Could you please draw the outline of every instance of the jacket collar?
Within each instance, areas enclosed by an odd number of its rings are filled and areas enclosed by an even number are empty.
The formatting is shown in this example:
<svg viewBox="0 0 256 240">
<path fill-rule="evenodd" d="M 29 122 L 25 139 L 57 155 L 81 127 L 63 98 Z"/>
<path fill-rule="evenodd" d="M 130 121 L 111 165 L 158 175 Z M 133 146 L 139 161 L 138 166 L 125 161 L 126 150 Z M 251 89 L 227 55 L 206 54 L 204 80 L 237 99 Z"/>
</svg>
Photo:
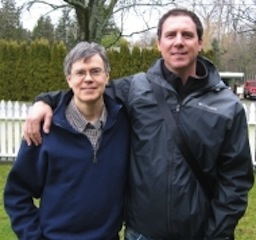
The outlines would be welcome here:
<svg viewBox="0 0 256 240">
<path fill-rule="evenodd" d="M 67 120 L 65 115 L 65 111 L 67 107 L 73 96 L 73 92 L 71 89 L 64 94 L 62 98 L 59 102 L 59 104 L 55 110 L 54 109 L 53 118 L 53 123 L 57 125 L 61 125 L 61 126 L 65 127 L 65 126 L 70 128 L 70 125 Z M 107 122 L 106 123 L 105 128 L 112 126 L 116 119 L 119 112 L 122 107 L 122 105 L 121 104 L 117 104 L 115 100 L 111 99 L 110 97 L 105 94 L 104 95 L 104 101 L 108 114 Z"/>
<path fill-rule="evenodd" d="M 198 84 L 198 87 L 195 83 L 195 88 L 201 87 L 208 88 L 226 88 L 225 84 L 222 81 L 216 68 L 213 64 L 212 62 L 205 58 L 198 55 L 197 60 L 197 70 L 196 70 L 199 77 L 197 78 L 189 77 L 189 78 L 186 84 L 191 87 L 192 87 L 193 89 L 195 80 L 198 80 L 202 82 Z M 168 88 L 169 82 L 171 78 L 173 82 L 174 81 L 179 77 L 173 73 L 163 69 L 163 60 L 164 59 L 160 58 L 155 63 L 148 71 L 147 74 L 148 78 L 157 81 L 161 79 L 165 82 L 160 83 Z"/>
</svg>

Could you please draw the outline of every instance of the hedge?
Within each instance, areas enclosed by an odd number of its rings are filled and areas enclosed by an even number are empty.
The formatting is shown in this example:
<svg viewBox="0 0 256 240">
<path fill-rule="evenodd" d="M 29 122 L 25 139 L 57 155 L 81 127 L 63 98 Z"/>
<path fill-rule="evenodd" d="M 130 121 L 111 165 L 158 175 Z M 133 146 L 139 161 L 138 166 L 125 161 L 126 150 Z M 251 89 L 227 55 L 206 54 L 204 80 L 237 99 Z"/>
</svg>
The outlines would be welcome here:
<svg viewBox="0 0 256 240">
<path fill-rule="evenodd" d="M 55 42 L 50 44 L 47 40 L 42 39 L 29 42 L 21 42 L 0 40 L 0 99 L 16 101 L 32 101 L 36 95 L 42 92 L 68 88 L 63 72 L 63 61 L 68 51 L 68 50 L 64 43 L 60 42 Z M 129 48 L 127 44 L 122 44 L 120 48 L 116 49 L 108 49 L 107 52 L 111 67 L 111 79 L 115 79 L 142 71 L 146 71 L 155 60 L 160 57 L 160 53 L 155 47 L 151 48 L 145 48 L 141 49 L 138 47 Z"/>
</svg>

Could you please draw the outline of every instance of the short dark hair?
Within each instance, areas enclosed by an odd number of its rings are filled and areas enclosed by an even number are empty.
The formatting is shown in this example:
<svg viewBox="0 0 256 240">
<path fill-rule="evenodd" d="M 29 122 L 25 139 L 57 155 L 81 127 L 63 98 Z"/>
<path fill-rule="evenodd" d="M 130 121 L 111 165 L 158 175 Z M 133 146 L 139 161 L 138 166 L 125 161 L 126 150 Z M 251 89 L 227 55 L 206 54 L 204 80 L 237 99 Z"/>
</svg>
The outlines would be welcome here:
<svg viewBox="0 0 256 240">
<path fill-rule="evenodd" d="M 202 40 L 203 32 L 203 27 L 201 22 L 198 16 L 193 12 L 186 9 L 180 8 L 176 8 L 170 10 L 162 16 L 160 20 L 159 21 L 157 31 L 158 40 L 160 40 L 162 33 L 162 29 L 163 25 L 167 18 L 168 18 L 171 16 L 186 16 L 190 17 L 195 24 L 196 26 L 197 33 L 199 40 Z"/>
<path fill-rule="evenodd" d="M 80 42 L 73 48 L 70 51 L 66 56 L 64 60 L 63 67 L 64 72 L 65 76 L 68 76 L 71 72 L 71 68 L 73 64 L 74 63 L 79 60 L 83 59 L 85 60 L 95 55 L 95 54 L 99 54 L 102 59 L 104 63 L 105 70 L 106 72 L 110 72 L 110 67 L 108 58 L 106 53 L 105 48 L 98 44 L 93 42 L 90 43 L 85 41 L 81 41 L 83 42 Z"/>
</svg>

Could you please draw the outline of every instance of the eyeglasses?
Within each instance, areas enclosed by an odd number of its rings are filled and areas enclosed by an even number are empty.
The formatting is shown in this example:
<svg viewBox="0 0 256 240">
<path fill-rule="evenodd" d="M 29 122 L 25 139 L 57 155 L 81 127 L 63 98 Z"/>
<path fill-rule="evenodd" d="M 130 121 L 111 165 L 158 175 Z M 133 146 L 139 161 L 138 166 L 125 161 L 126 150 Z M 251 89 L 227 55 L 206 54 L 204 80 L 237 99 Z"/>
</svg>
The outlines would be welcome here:
<svg viewBox="0 0 256 240">
<path fill-rule="evenodd" d="M 99 68 L 92 68 L 94 69 L 90 69 L 88 72 L 83 70 L 79 70 L 73 73 L 73 76 L 78 79 L 84 79 L 87 75 L 88 74 L 92 77 L 96 77 L 100 76 L 103 72 L 106 72 L 103 69 Z"/>
</svg>

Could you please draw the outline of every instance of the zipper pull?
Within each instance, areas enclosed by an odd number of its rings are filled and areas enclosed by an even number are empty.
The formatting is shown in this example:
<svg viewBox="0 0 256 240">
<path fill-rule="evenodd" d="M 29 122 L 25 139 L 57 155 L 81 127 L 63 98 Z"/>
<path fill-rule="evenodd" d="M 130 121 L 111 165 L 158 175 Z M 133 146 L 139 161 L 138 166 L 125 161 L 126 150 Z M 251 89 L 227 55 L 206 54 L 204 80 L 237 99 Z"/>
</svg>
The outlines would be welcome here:
<svg viewBox="0 0 256 240">
<path fill-rule="evenodd" d="M 97 153 L 96 155 L 97 151 L 95 150 L 94 150 L 93 163 L 97 163 Z"/>
<path fill-rule="evenodd" d="M 180 110 L 180 105 L 179 103 L 176 107 L 176 112 L 179 112 Z"/>
</svg>

